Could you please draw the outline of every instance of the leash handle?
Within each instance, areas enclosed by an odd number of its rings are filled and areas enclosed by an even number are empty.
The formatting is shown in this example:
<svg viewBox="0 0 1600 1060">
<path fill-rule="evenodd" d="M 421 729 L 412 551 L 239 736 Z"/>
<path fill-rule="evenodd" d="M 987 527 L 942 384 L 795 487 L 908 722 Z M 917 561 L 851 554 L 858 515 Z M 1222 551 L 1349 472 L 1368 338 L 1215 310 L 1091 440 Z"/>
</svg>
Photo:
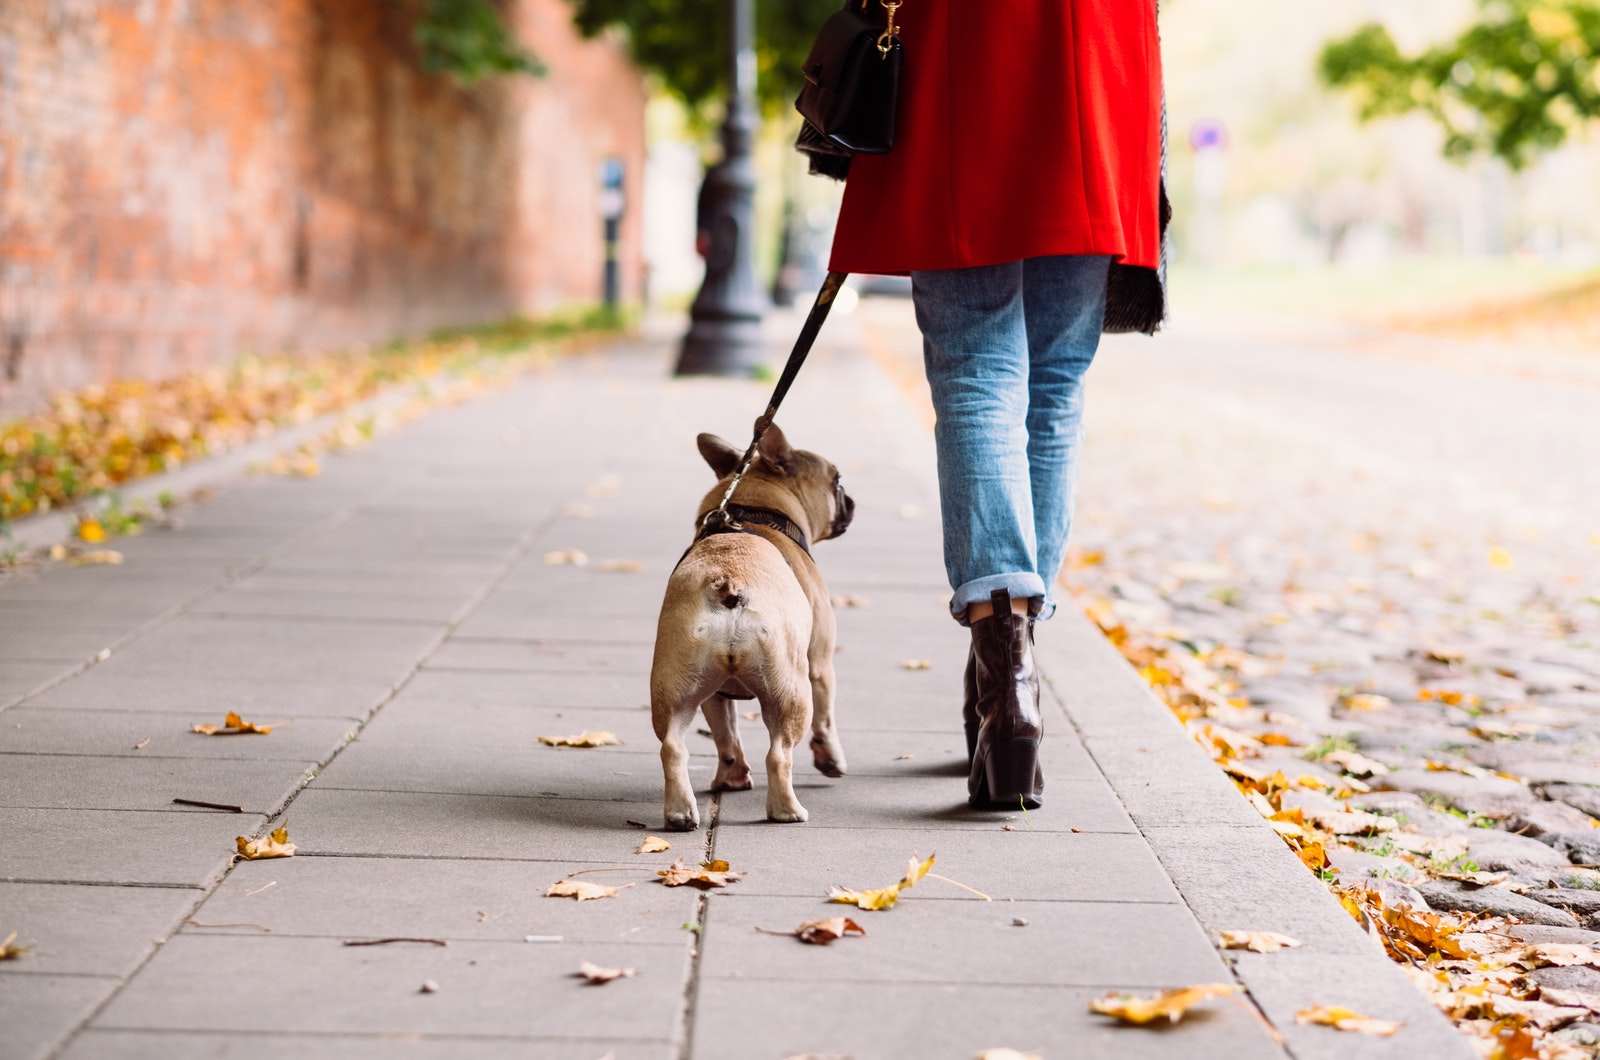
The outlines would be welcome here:
<svg viewBox="0 0 1600 1060">
<path fill-rule="evenodd" d="M 713 522 L 732 527 L 739 527 L 727 510 L 737 486 L 754 462 L 762 436 L 773 423 L 781 405 L 811 350 L 830 312 L 837 295 L 850 274 L 843 272 L 830 272 L 824 282 L 775 387 L 766 410 L 756 421 L 752 440 L 718 507 L 707 513 L 702 522 L 702 529 L 711 527 Z"/>
</svg>

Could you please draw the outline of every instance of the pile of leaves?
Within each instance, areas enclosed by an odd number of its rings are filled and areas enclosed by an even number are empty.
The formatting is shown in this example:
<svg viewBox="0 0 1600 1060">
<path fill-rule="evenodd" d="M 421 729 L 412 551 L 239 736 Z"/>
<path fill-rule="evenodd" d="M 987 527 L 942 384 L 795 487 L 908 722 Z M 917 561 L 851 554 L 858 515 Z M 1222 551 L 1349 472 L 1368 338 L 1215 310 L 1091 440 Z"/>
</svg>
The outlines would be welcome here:
<svg viewBox="0 0 1600 1060">
<path fill-rule="evenodd" d="M 1589 1050 L 1552 1034 L 1567 1025 L 1600 1017 L 1600 996 L 1542 986 L 1528 974 L 1542 968 L 1581 966 L 1600 969 L 1600 951 L 1586 945 L 1524 942 L 1504 920 L 1432 911 L 1410 886 L 1398 880 L 1372 879 L 1343 884 L 1329 854 L 1340 849 L 1368 853 L 1379 843 L 1386 856 L 1405 862 L 1418 879 L 1454 880 L 1479 887 L 1505 883 L 1505 873 L 1484 873 L 1464 857 L 1468 846 L 1459 836 L 1426 835 L 1408 828 L 1398 819 L 1351 806 L 1346 800 L 1371 790 L 1367 780 L 1389 768 L 1347 747 L 1309 735 L 1297 718 L 1256 706 L 1238 694 L 1241 678 L 1260 662 L 1235 649 L 1194 645 L 1175 631 L 1138 631 L 1123 622 L 1115 605 L 1080 585 L 1073 591 L 1087 613 L 1307 867 L 1330 886 L 1346 909 L 1414 979 L 1431 1000 L 1492 1059 L 1562 1060 L 1591 1055 Z M 1305 772 L 1263 767 L 1255 760 L 1281 757 L 1286 751 L 1305 763 Z M 1469 765 L 1427 761 L 1427 769 L 1487 773 Z"/>
<path fill-rule="evenodd" d="M 0 424 L 0 523 L 92 499 L 135 479 L 177 469 L 186 463 L 234 449 L 273 433 L 352 406 L 396 384 L 425 382 L 443 373 L 462 375 L 513 366 L 538 354 L 541 344 L 582 332 L 614 328 L 620 321 L 604 313 L 534 321 L 518 318 L 485 328 L 439 332 L 417 343 L 398 343 L 381 349 L 325 355 L 244 357 L 230 366 L 207 369 L 160 381 L 120 380 L 55 397 L 45 409 L 29 417 Z"/>
</svg>

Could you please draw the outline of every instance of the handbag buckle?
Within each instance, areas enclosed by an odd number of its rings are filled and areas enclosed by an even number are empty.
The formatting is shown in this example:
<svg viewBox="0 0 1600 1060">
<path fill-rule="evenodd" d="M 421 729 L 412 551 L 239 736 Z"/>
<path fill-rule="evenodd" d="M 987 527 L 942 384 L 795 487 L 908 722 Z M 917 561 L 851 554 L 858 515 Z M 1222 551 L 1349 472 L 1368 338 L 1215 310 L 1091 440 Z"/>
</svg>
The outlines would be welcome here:
<svg viewBox="0 0 1600 1060">
<path fill-rule="evenodd" d="M 887 22 L 886 31 L 877 39 L 877 48 L 882 58 L 887 59 L 892 49 L 894 40 L 899 36 L 900 28 L 895 23 L 896 13 L 904 0 L 880 0 L 887 13 Z"/>
</svg>

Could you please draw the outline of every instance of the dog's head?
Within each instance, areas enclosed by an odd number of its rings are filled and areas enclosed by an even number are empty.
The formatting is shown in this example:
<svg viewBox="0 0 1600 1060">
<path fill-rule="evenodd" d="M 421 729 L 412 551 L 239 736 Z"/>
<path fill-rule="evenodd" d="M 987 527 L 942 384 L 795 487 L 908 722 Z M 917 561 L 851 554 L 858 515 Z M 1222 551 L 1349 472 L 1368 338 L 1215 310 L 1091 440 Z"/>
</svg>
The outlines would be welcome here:
<svg viewBox="0 0 1600 1060">
<path fill-rule="evenodd" d="M 733 501 L 741 505 L 774 509 L 797 521 L 811 542 L 837 537 L 847 529 L 853 517 L 855 503 L 844 490 L 837 466 L 815 453 L 792 448 L 781 430 L 772 424 L 762 436 L 757 458 L 741 481 Z M 736 472 L 744 454 L 716 435 L 702 432 L 697 439 L 699 451 L 720 481 L 701 507 L 701 516 L 720 503 L 728 478 Z"/>
</svg>

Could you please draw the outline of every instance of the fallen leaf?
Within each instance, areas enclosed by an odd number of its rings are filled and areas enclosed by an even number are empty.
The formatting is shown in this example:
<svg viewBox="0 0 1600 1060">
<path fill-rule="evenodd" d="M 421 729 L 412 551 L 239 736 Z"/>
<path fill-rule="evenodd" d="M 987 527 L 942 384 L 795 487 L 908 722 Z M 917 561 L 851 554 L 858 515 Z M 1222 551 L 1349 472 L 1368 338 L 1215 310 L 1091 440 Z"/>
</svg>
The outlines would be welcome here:
<svg viewBox="0 0 1600 1060">
<path fill-rule="evenodd" d="M 731 869 L 728 862 L 721 860 L 706 861 L 697 867 L 687 866 L 681 858 L 666 869 L 658 870 L 657 874 L 665 886 L 681 886 L 687 884 L 702 889 L 722 887 L 742 879 L 747 873 Z"/>
<path fill-rule="evenodd" d="M 1587 945 L 1572 943 L 1540 943 L 1526 947 L 1519 957 L 1519 961 L 1533 965 L 1550 965 L 1564 967 L 1583 965 L 1600 969 L 1600 950 Z"/>
<path fill-rule="evenodd" d="M 425 994 L 432 994 L 440 991 L 440 986 L 436 981 L 430 980 L 424 980 L 420 986 L 418 992 Z"/>
<path fill-rule="evenodd" d="M 564 879 L 551 884 L 546 892 L 545 897 L 571 897 L 580 902 L 617 896 L 620 892 L 619 888 L 577 880 Z"/>
<path fill-rule="evenodd" d="M 591 983 L 602 984 L 621 978 L 633 977 L 636 973 L 636 969 L 631 967 L 625 968 L 609 968 L 596 965 L 586 960 L 580 961 L 579 971 L 574 974 Z"/>
<path fill-rule="evenodd" d="M 1284 948 L 1296 948 L 1302 946 L 1302 942 L 1287 935 L 1268 931 L 1221 931 L 1220 935 L 1223 949 L 1243 949 L 1261 953 L 1272 953 Z"/>
<path fill-rule="evenodd" d="M 762 933 L 796 938 L 805 943 L 817 945 L 827 945 L 848 934 L 865 936 L 867 932 L 854 921 L 844 917 L 834 917 L 803 922 L 792 932 L 772 931 L 758 927 L 756 930 Z"/>
<path fill-rule="evenodd" d="M 553 747 L 594 748 L 604 746 L 621 745 L 622 741 L 611 732 L 606 730 L 592 732 L 586 731 L 578 735 L 562 737 L 548 736 L 538 736 L 538 742 Z"/>
<path fill-rule="evenodd" d="M 104 541 L 107 536 L 106 530 L 100 522 L 92 518 L 86 518 L 79 521 L 76 527 L 76 534 L 81 540 L 91 543 L 98 543 Z"/>
<path fill-rule="evenodd" d="M 924 659 L 907 659 L 900 663 L 901 668 L 910 671 L 919 671 L 931 669 L 932 664 L 930 660 Z"/>
<path fill-rule="evenodd" d="M 936 854 L 919 863 L 915 857 L 910 859 L 905 876 L 897 882 L 886 887 L 873 890 L 850 890 L 838 885 L 831 888 L 827 897 L 830 901 L 845 904 L 853 904 L 862 909 L 872 911 L 892 908 L 897 902 L 902 890 L 910 889 L 928 873 L 935 861 Z"/>
<path fill-rule="evenodd" d="M 578 549 L 563 550 L 546 552 L 543 557 L 544 563 L 548 565 L 563 565 L 586 566 L 588 562 L 588 557 L 584 552 Z"/>
<path fill-rule="evenodd" d="M 650 834 L 636 849 L 636 853 L 643 854 L 663 852 L 671 849 L 671 844 L 663 838 Z"/>
<path fill-rule="evenodd" d="M 1164 1018 L 1170 1022 L 1178 1022 L 1192 1006 L 1209 998 L 1236 993 L 1240 988 L 1233 984 L 1213 983 L 1179 988 L 1164 991 L 1152 997 L 1141 997 L 1129 994 L 1110 993 L 1090 1001 L 1091 1011 L 1137 1025 L 1144 1025 Z"/>
<path fill-rule="evenodd" d="M 1510 569 L 1514 562 L 1510 553 L 1502 547 L 1496 546 L 1490 549 L 1488 556 L 1488 562 L 1494 568 L 1503 570 Z"/>
<path fill-rule="evenodd" d="M 629 559 L 611 559 L 597 562 L 594 566 L 596 570 L 606 572 L 635 572 L 643 569 L 643 563 L 637 560 Z"/>
<path fill-rule="evenodd" d="M 235 838 L 239 857 L 246 860 L 292 857 L 296 851 L 295 845 L 288 842 L 287 826 L 283 826 L 275 830 L 267 837 L 251 839 L 242 836 Z"/>
<path fill-rule="evenodd" d="M 28 952 L 28 948 L 13 944 L 18 936 L 18 931 L 12 931 L 0 944 L 0 961 L 14 959 Z"/>
<path fill-rule="evenodd" d="M 191 731 L 203 735 L 271 734 L 273 726 L 246 722 L 236 712 L 227 712 L 222 726 L 195 724 L 191 724 Z"/>
<path fill-rule="evenodd" d="M 864 596 L 852 595 L 835 595 L 831 599 L 835 608 L 865 608 L 871 605 L 870 599 Z"/>
<path fill-rule="evenodd" d="M 1342 1006 L 1312 1006 L 1296 1013 L 1296 1023 L 1330 1026 L 1342 1031 L 1387 1037 L 1393 1035 L 1403 1026 L 1403 1022 L 1391 1021 L 1364 1016 Z"/>
<path fill-rule="evenodd" d="M 66 561 L 69 566 L 78 567 L 92 565 L 121 565 L 125 559 L 122 554 L 114 550 L 93 550 L 71 556 Z"/>
<path fill-rule="evenodd" d="M 1388 709 L 1392 704 L 1392 700 L 1385 696 L 1369 693 L 1358 693 L 1345 697 L 1343 704 L 1345 710 L 1355 712 L 1364 712 Z"/>
<path fill-rule="evenodd" d="M 1338 768 L 1344 773 L 1352 776 L 1365 778 L 1384 775 L 1391 771 L 1387 765 L 1353 751 L 1335 751 L 1321 757 L 1320 761 Z"/>
<path fill-rule="evenodd" d="M 975 1060 L 1044 1060 L 1041 1054 L 1029 1052 L 1025 1053 L 1011 1048 L 990 1048 L 982 1051 L 976 1055 Z"/>
</svg>

